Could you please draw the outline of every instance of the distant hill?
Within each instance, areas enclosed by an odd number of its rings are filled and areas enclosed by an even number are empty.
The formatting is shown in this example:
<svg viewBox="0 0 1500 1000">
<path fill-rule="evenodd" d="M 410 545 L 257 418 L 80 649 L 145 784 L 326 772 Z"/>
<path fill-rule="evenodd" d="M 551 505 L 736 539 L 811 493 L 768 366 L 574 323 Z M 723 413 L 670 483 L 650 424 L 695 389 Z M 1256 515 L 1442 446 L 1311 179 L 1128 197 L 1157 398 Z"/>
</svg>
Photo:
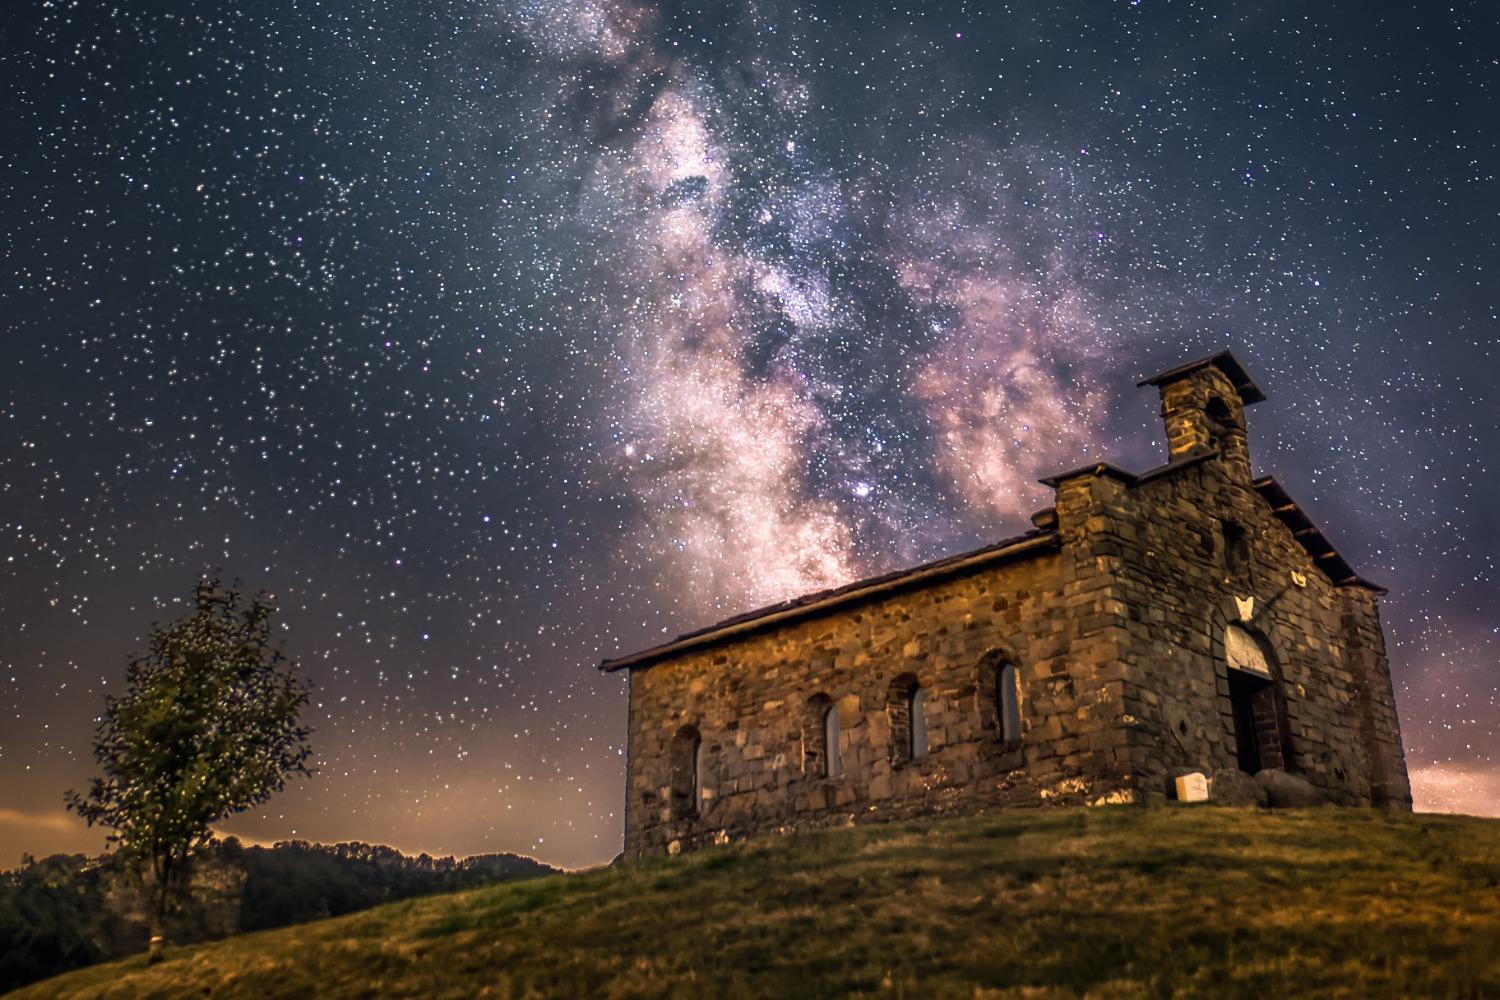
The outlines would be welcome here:
<svg viewBox="0 0 1500 1000">
<path fill-rule="evenodd" d="M 494 854 L 463 858 L 408 857 L 389 847 L 359 843 L 325 845 L 296 841 L 248 848 L 233 838 L 215 844 L 193 867 L 191 903 L 171 921 L 170 938 L 185 944 L 349 913 L 393 900 L 554 873 L 558 870 L 516 854 Z M 147 909 L 140 877 L 111 856 L 55 855 L 0 874 L 0 992 L 70 969 L 141 952 L 149 940 Z"/>
<path fill-rule="evenodd" d="M 336 919 L 168 951 L 167 961 L 149 970 L 139 957 L 38 984 L 17 997 L 349 997 L 600 996 L 617 997 L 834 996 L 948 997 L 1179 996 L 1500 996 L 1500 820 L 1328 808 L 1280 812 L 1199 807 L 1028 811 L 828 831 L 392 904 Z"/>
</svg>

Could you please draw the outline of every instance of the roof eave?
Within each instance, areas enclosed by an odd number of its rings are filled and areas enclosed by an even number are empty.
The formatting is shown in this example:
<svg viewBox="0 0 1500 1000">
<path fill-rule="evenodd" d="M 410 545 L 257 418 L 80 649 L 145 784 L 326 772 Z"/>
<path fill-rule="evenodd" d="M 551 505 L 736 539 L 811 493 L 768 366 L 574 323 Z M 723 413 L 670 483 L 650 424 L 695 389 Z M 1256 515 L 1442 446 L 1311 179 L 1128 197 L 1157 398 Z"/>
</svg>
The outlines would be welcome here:
<svg viewBox="0 0 1500 1000">
<path fill-rule="evenodd" d="M 1360 576 L 1273 476 L 1265 476 L 1252 481 L 1251 486 L 1271 506 L 1273 514 L 1291 531 L 1294 540 L 1305 549 L 1317 568 L 1336 586 L 1351 586 L 1369 590 L 1379 595 L 1388 594 L 1388 589 Z"/>
<path fill-rule="evenodd" d="M 1055 531 L 1031 533 L 1007 544 L 982 550 L 969 556 L 942 560 L 916 567 L 909 571 L 873 578 L 866 587 L 857 583 L 803 604 L 792 604 L 759 616 L 731 619 L 721 627 L 715 627 L 622 657 L 602 661 L 598 668 L 605 672 L 642 668 L 687 652 L 696 651 L 779 625 L 829 612 L 838 608 L 915 588 L 926 583 L 976 570 L 984 566 L 1012 560 L 1059 547 L 1060 539 Z"/>
</svg>

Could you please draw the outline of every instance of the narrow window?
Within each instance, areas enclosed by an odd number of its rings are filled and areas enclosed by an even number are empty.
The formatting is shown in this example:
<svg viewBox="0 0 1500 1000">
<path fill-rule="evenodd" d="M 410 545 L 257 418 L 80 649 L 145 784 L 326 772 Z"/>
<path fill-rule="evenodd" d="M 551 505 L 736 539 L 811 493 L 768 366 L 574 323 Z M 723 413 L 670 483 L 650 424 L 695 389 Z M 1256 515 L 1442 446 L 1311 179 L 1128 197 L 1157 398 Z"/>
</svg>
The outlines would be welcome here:
<svg viewBox="0 0 1500 1000">
<path fill-rule="evenodd" d="M 1244 574 L 1249 564 L 1249 546 L 1245 530 L 1235 522 L 1225 520 L 1220 522 L 1221 530 L 1224 546 L 1224 567 L 1227 574 L 1232 577 L 1238 577 Z"/>
<path fill-rule="evenodd" d="M 692 772 L 692 810 L 695 814 L 699 811 L 705 785 L 704 779 L 705 763 L 705 755 L 703 743 L 700 737 L 695 740 L 692 750 L 693 765 Z"/>
<path fill-rule="evenodd" d="M 927 733 L 925 715 L 925 698 L 916 676 L 906 672 L 891 681 L 887 696 L 887 711 L 889 723 L 889 752 L 891 761 L 896 767 L 927 754 Z"/>
<path fill-rule="evenodd" d="M 1021 725 L 1017 671 L 1014 664 L 1008 662 L 1003 664 L 997 676 L 997 710 L 1000 721 L 1002 740 L 1009 742 L 1021 739 Z"/>
<path fill-rule="evenodd" d="M 839 756 L 839 721 L 836 704 L 826 692 L 820 692 L 807 699 L 801 725 L 803 756 L 803 773 L 809 777 L 832 777 L 842 772 Z"/>
<path fill-rule="evenodd" d="M 672 816 L 677 819 L 691 818 L 697 815 L 704 785 L 703 778 L 705 755 L 701 736 L 696 727 L 689 725 L 680 728 L 672 741 L 671 752 L 670 803 Z"/>
<path fill-rule="evenodd" d="M 829 704 L 825 710 L 822 721 L 824 760 L 824 772 L 826 777 L 836 777 L 840 772 L 840 734 L 838 708 L 836 704 Z"/>
<path fill-rule="evenodd" d="M 912 686 L 909 703 L 910 735 L 909 757 L 914 760 L 925 757 L 928 752 L 928 741 L 925 714 L 925 690 L 919 686 Z"/>
</svg>

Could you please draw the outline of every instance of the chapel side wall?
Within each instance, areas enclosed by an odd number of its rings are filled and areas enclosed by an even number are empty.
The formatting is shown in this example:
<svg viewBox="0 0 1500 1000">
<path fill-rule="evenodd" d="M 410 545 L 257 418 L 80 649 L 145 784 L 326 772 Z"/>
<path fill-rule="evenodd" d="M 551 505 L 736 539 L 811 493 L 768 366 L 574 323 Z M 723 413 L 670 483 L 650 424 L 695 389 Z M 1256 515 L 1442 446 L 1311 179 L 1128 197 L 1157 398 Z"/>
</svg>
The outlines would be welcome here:
<svg viewBox="0 0 1500 1000">
<path fill-rule="evenodd" d="M 643 822 L 641 798 L 635 792 L 641 762 L 636 752 L 637 730 L 636 721 L 639 717 L 638 700 L 641 684 L 633 671 L 626 671 L 627 695 L 627 727 L 625 757 L 625 791 L 623 807 L 624 827 L 624 855 L 630 858 L 633 832 L 639 830 Z"/>
<path fill-rule="evenodd" d="M 1350 651 L 1351 667 L 1358 681 L 1360 718 L 1369 760 L 1372 804 L 1386 808 L 1411 810 L 1412 794 L 1405 760 L 1398 715 L 1379 611 L 1378 595 L 1363 587 L 1344 587 L 1344 647 Z"/>
<path fill-rule="evenodd" d="M 1222 636 L 1231 621 L 1264 638 L 1279 669 L 1292 751 L 1289 766 L 1341 804 L 1369 804 L 1378 798 L 1382 761 L 1388 775 L 1405 775 L 1382 648 L 1376 667 L 1369 624 L 1352 625 L 1346 614 L 1352 588 L 1334 585 L 1232 464 L 1213 458 L 1133 488 L 1136 543 L 1120 579 L 1128 593 L 1130 642 L 1126 658 L 1135 681 L 1127 700 L 1138 742 L 1137 771 L 1152 794 L 1169 794 L 1173 776 L 1189 768 L 1221 773 L 1237 771 L 1234 729 Z M 1248 558 L 1238 569 L 1230 560 L 1221 526 L 1224 520 L 1244 528 Z M 1372 726 L 1396 749 L 1372 752 L 1369 736 Z M 1242 620 L 1238 599 L 1254 598 L 1249 620 Z M 1362 590 L 1359 608 L 1373 608 L 1374 595 Z M 1378 723 L 1365 724 L 1361 699 L 1371 710 Z M 1399 798 L 1400 780 L 1384 779 Z M 1380 641 L 1377 620 L 1372 641 Z"/>
<path fill-rule="evenodd" d="M 1129 782 L 1120 775 L 1123 746 L 1118 716 L 1123 684 L 1102 682 L 1079 650 L 1081 616 L 1062 613 L 1067 602 L 1092 608 L 1098 595 L 1079 592 L 1070 554 L 1053 550 L 754 635 L 636 670 L 632 678 L 626 856 L 666 853 L 791 828 L 870 821 L 1002 805 L 1105 800 Z M 893 760 L 889 696 L 893 680 L 913 673 L 927 692 L 928 757 L 914 761 Z M 702 808 L 697 818 L 671 816 L 671 740 L 684 724 L 698 727 L 706 753 Z M 1002 742 L 992 685 L 983 668 L 998 652 L 1019 668 L 1022 739 Z M 822 692 L 839 705 L 842 774 L 828 779 L 805 741 L 819 741 L 820 731 L 807 700 Z"/>
</svg>

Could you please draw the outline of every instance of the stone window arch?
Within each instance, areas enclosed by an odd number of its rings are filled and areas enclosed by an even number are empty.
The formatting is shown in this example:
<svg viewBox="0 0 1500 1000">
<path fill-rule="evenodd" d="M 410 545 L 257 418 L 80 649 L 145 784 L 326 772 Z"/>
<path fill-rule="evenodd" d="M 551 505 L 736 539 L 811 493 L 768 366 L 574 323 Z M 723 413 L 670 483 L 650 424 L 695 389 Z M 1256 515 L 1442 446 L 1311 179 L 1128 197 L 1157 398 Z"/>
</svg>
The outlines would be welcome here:
<svg viewBox="0 0 1500 1000">
<path fill-rule="evenodd" d="M 996 698 L 1001 737 L 1003 742 L 1013 742 L 1021 739 L 1022 728 L 1020 709 L 1020 697 L 1018 669 L 1014 663 L 1007 660 L 1001 663 L 996 676 Z"/>
<path fill-rule="evenodd" d="M 1020 675 L 1015 662 L 1001 650 L 993 650 L 981 661 L 979 675 L 979 703 L 982 731 L 993 734 L 999 741 L 1007 743 L 1018 741 L 1022 734 Z"/>
<path fill-rule="evenodd" d="M 821 722 L 824 750 L 824 775 L 830 778 L 838 776 L 841 770 L 840 743 L 840 728 L 838 707 L 836 703 L 831 703 L 824 708 Z"/>
<path fill-rule="evenodd" d="M 819 693 L 808 699 L 803 725 L 804 773 L 810 776 L 835 777 L 842 772 L 840 745 L 840 723 L 837 704 L 825 693 Z"/>
<path fill-rule="evenodd" d="M 926 757 L 929 749 L 928 744 L 926 709 L 927 694 L 925 689 L 919 685 L 911 690 L 908 712 L 910 720 L 910 741 L 908 749 L 910 758 L 914 760 Z"/>
<path fill-rule="evenodd" d="M 703 793 L 705 757 L 702 736 L 695 725 L 683 725 L 672 739 L 671 752 L 671 773 L 670 790 L 671 812 L 674 819 L 686 819 L 698 816 Z"/>
<path fill-rule="evenodd" d="M 890 751 L 893 762 L 899 764 L 920 759 L 928 755 L 928 745 L 926 711 L 926 692 L 914 674 L 906 673 L 893 680 L 888 691 L 887 708 L 890 725 Z"/>
<path fill-rule="evenodd" d="M 1252 774 L 1264 769 L 1294 770 L 1294 756 L 1281 673 L 1273 649 L 1263 636 L 1240 624 L 1230 623 L 1223 626 L 1222 641 L 1228 677 L 1230 712 L 1234 733 L 1236 762 L 1241 770 Z"/>
</svg>

